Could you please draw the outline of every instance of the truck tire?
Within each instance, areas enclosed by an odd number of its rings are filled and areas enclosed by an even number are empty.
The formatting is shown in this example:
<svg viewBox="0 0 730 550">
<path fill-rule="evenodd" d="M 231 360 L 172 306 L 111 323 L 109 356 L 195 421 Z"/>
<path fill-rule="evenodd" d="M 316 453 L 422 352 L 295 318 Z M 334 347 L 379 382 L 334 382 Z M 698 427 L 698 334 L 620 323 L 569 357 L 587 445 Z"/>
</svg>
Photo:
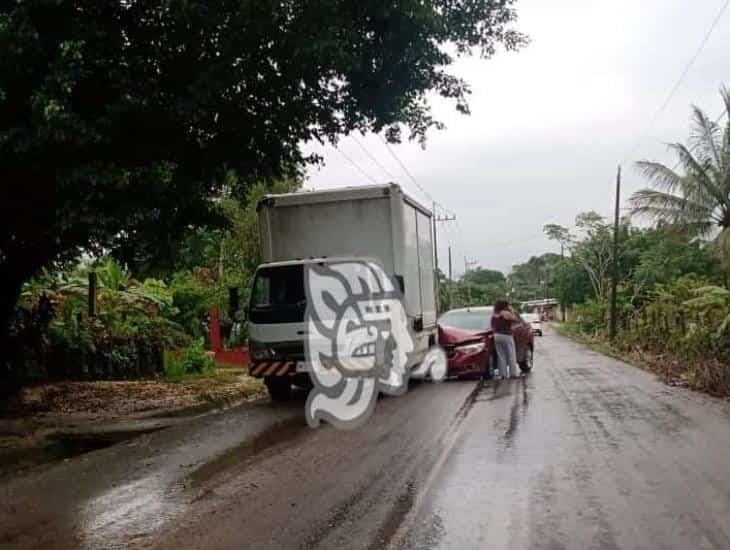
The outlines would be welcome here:
<svg viewBox="0 0 730 550">
<path fill-rule="evenodd" d="M 271 397 L 272 401 L 285 401 L 290 399 L 292 391 L 291 383 L 288 376 L 269 376 L 264 378 L 264 382 L 267 387 L 269 394 Z"/>
<path fill-rule="evenodd" d="M 532 370 L 534 361 L 533 348 L 529 346 L 525 352 L 525 358 L 521 361 L 519 363 L 520 370 L 524 373 L 528 373 Z"/>
</svg>

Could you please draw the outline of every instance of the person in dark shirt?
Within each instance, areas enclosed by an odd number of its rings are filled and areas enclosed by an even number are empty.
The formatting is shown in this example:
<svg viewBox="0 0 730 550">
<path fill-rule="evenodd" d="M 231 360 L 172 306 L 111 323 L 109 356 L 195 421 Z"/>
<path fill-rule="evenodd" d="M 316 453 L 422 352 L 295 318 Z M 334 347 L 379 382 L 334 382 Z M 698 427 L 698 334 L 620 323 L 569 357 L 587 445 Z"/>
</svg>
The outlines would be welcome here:
<svg viewBox="0 0 730 550">
<path fill-rule="evenodd" d="M 516 349 L 511 327 L 513 322 L 517 321 L 517 317 L 510 305 L 505 299 L 498 299 L 494 305 L 493 313 L 491 321 L 491 328 L 493 329 L 495 345 L 498 361 L 499 375 L 503 378 L 518 377 L 519 373 L 516 358 Z"/>
</svg>

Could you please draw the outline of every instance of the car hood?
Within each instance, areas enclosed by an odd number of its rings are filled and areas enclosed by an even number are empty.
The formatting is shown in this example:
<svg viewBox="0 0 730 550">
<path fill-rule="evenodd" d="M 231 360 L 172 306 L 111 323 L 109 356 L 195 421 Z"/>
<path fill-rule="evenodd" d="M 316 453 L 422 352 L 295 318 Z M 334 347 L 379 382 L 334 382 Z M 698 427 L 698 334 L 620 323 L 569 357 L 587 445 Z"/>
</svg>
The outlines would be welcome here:
<svg viewBox="0 0 730 550">
<path fill-rule="evenodd" d="M 475 340 L 481 339 L 491 333 L 491 329 L 483 330 L 471 330 L 461 329 L 439 325 L 438 328 L 439 343 L 447 345 L 452 345 Z"/>
</svg>

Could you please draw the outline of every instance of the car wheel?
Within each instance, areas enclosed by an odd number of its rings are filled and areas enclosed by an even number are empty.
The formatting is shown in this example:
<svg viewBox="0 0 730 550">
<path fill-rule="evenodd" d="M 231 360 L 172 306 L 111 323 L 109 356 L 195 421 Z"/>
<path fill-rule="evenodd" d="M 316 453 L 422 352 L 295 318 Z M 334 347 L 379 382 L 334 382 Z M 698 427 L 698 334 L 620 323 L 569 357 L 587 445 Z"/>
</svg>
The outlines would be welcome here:
<svg viewBox="0 0 730 550">
<path fill-rule="evenodd" d="M 264 378 L 264 382 L 267 387 L 269 394 L 271 397 L 272 401 L 285 401 L 291 398 L 292 386 L 288 376 L 270 376 Z"/>
<path fill-rule="evenodd" d="M 532 347 L 528 347 L 525 353 L 524 360 L 519 362 L 520 369 L 524 373 L 530 372 L 532 370 L 534 361 L 533 351 Z"/>
</svg>

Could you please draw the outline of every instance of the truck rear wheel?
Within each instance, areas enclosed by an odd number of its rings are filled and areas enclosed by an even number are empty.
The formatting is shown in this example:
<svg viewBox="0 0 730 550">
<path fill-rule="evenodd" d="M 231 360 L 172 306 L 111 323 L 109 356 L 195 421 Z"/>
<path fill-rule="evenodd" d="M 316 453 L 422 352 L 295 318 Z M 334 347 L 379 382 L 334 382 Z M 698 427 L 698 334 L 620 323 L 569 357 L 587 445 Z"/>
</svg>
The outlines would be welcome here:
<svg viewBox="0 0 730 550">
<path fill-rule="evenodd" d="M 264 382 L 267 387 L 269 394 L 271 397 L 272 401 L 286 401 L 291 397 L 292 389 L 291 383 L 288 376 L 269 376 L 264 378 Z"/>
</svg>

